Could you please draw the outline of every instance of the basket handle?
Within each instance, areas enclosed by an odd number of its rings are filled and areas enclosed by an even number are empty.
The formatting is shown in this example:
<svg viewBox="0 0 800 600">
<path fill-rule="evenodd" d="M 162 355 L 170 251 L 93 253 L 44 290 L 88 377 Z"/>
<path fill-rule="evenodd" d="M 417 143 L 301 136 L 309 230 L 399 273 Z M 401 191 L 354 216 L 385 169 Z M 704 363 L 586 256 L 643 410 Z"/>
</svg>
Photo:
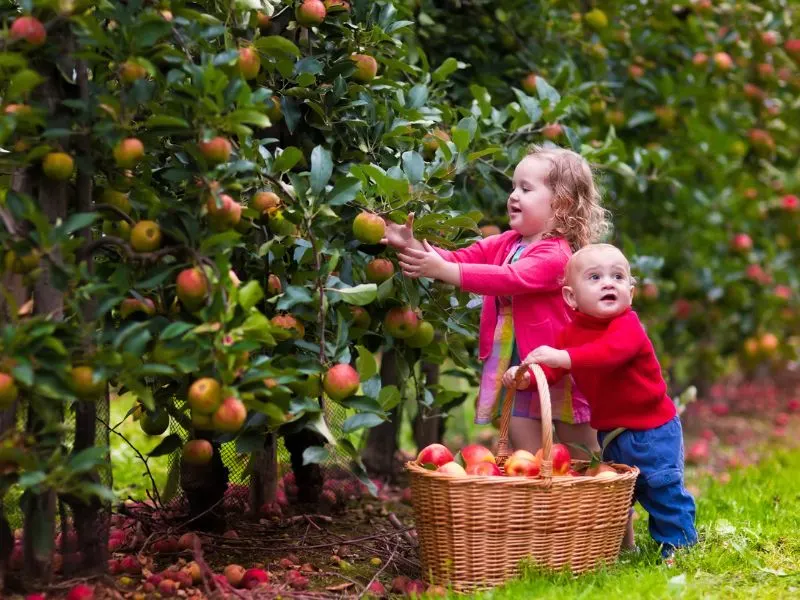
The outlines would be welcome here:
<svg viewBox="0 0 800 600">
<path fill-rule="evenodd" d="M 515 376 L 515 386 L 506 390 L 502 409 L 500 425 L 500 435 L 496 460 L 499 466 L 503 466 L 509 455 L 509 429 L 517 383 L 521 382 L 527 369 L 531 368 L 536 381 L 539 394 L 541 412 L 542 444 L 543 458 L 540 472 L 543 477 L 548 478 L 552 477 L 552 462 L 551 457 L 553 424 L 552 426 L 551 403 L 548 383 L 542 368 L 537 364 L 530 364 L 526 359 L 521 362 Z"/>
</svg>

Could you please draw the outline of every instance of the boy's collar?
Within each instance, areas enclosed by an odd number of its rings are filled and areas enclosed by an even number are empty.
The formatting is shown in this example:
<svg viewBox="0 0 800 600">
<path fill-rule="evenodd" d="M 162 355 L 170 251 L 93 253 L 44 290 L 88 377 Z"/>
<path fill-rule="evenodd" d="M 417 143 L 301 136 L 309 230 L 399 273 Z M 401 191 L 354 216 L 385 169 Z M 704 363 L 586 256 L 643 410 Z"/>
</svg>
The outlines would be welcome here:
<svg viewBox="0 0 800 600">
<path fill-rule="evenodd" d="M 599 318 L 583 313 L 576 309 L 571 309 L 572 319 L 577 323 L 582 326 L 590 328 L 606 328 L 612 321 L 625 315 L 631 311 L 632 307 L 627 307 L 623 312 L 613 317 Z"/>
</svg>

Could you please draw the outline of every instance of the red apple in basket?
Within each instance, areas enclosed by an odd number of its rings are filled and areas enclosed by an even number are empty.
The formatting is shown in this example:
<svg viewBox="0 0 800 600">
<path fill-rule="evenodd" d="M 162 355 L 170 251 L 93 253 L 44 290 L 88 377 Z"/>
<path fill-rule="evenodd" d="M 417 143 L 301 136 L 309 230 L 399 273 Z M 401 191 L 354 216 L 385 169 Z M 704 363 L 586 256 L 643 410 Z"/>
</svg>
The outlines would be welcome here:
<svg viewBox="0 0 800 600">
<path fill-rule="evenodd" d="M 436 472 L 444 473 L 449 475 L 458 476 L 465 476 L 466 472 L 463 467 L 459 464 L 455 462 L 451 461 L 451 462 L 446 463 L 438 468 Z"/>
<path fill-rule="evenodd" d="M 568 447 L 562 444 L 554 444 L 551 449 L 552 469 L 554 475 L 566 475 L 570 469 L 571 459 Z"/>
<path fill-rule="evenodd" d="M 522 450 L 517 450 L 509 457 L 504 466 L 506 475 L 511 476 L 521 476 L 534 477 L 540 474 L 540 464 L 536 457 L 528 451 Z"/>
<path fill-rule="evenodd" d="M 471 465 L 483 462 L 495 463 L 495 458 L 491 451 L 479 444 L 470 444 L 461 449 L 461 455 L 466 466 L 468 467 Z"/>
<path fill-rule="evenodd" d="M 483 461 L 470 464 L 466 467 L 466 473 L 469 475 L 492 476 L 500 476 L 503 474 L 494 462 Z"/>
<path fill-rule="evenodd" d="M 615 475 L 617 474 L 616 470 L 610 465 L 604 463 L 600 463 L 586 470 L 585 475 L 595 477 L 604 472 L 608 472 Z"/>
<path fill-rule="evenodd" d="M 422 465 L 431 464 L 438 467 L 450 462 L 453 461 L 453 455 L 443 444 L 431 444 L 421 450 L 417 458 L 417 462 Z"/>
</svg>

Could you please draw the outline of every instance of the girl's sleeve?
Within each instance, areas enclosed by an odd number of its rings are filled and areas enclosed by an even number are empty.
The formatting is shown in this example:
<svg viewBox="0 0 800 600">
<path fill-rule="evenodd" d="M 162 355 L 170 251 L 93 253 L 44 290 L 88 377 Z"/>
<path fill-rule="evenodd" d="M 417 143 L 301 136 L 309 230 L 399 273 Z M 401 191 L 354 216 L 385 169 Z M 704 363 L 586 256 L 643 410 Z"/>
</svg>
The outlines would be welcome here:
<svg viewBox="0 0 800 600">
<path fill-rule="evenodd" d="M 460 264 L 461 288 L 465 291 L 483 295 L 491 295 L 496 296 L 551 291 L 560 289 L 565 266 L 568 258 L 564 252 L 556 246 L 548 245 L 540 249 L 536 249 L 526 256 L 513 263 L 501 265 L 481 264 Z"/>
<path fill-rule="evenodd" d="M 488 238 L 478 241 L 464 248 L 453 250 L 448 250 L 434 246 L 435 251 L 446 260 L 450 262 L 464 264 L 475 263 L 484 264 L 489 262 L 487 250 Z"/>
</svg>

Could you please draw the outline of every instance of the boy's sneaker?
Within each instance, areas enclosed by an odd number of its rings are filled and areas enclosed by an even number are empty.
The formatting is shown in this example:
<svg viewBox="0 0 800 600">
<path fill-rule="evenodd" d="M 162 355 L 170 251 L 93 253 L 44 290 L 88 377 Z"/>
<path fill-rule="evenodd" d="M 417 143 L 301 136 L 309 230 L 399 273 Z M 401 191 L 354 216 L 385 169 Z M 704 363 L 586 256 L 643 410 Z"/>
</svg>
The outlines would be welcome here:
<svg viewBox="0 0 800 600">
<path fill-rule="evenodd" d="M 665 566 L 670 567 L 674 567 L 676 561 L 675 557 L 676 547 L 669 545 L 664 545 L 661 549 L 661 554 L 662 562 Z"/>
</svg>

